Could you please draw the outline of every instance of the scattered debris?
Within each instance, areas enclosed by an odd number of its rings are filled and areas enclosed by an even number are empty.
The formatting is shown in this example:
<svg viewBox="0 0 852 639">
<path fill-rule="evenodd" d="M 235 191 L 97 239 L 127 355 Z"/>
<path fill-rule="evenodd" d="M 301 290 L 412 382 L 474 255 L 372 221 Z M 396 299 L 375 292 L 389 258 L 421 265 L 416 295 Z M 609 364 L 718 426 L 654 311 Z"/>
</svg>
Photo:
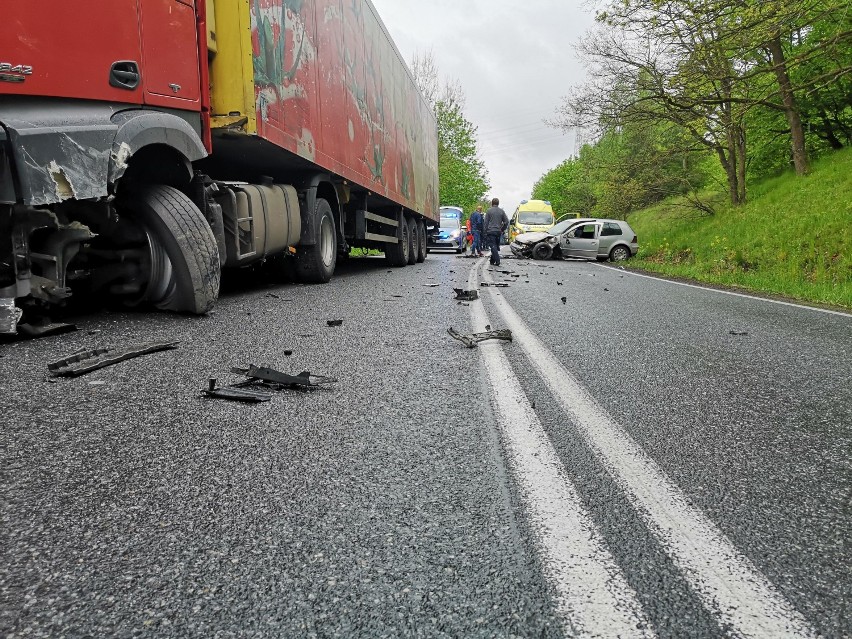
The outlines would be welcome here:
<svg viewBox="0 0 852 639">
<path fill-rule="evenodd" d="M 730 334 L 736 336 L 745 336 L 749 335 L 747 331 L 738 331 L 732 330 L 731 329 Z"/>
<path fill-rule="evenodd" d="M 208 397 L 251 403 L 269 402 L 272 398 L 272 394 L 266 391 L 231 387 L 224 387 L 216 388 L 216 378 L 210 378 L 208 388 L 200 391 Z"/>
<path fill-rule="evenodd" d="M 458 288 L 454 288 L 456 295 L 455 299 L 458 300 L 471 301 L 475 300 L 479 298 L 478 290 L 474 289 L 470 290 Z"/>
<path fill-rule="evenodd" d="M 17 332 L 27 338 L 37 338 L 77 331 L 78 329 L 76 325 L 65 323 L 49 322 L 51 323 L 37 324 L 21 323 L 17 325 Z"/>
<path fill-rule="evenodd" d="M 427 284 L 422 284 L 422 286 L 427 287 L 438 287 L 441 285 L 437 283 L 425 283 Z"/>
<path fill-rule="evenodd" d="M 393 295 L 391 297 L 398 298 L 402 298 L 405 296 L 401 295 Z"/>
<path fill-rule="evenodd" d="M 568 297 L 564 296 L 560 298 L 562 302 L 564 305 L 567 304 L 567 298 Z"/>
<path fill-rule="evenodd" d="M 294 351 L 290 350 L 285 350 L 284 349 L 283 354 L 288 357 L 292 355 Z"/>
<path fill-rule="evenodd" d="M 458 305 L 466 306 L 470 306 L 470 303 L 468 302 L 464 302 L 460 301 L 459 300 Z"/>
<path fill-rule="evenodd" d="M 563 284 L 563 282 L 562 281 L 558 281 L 555 283 L 559 286 L 562 286 Z"/>
<path fill-rule="evenodd" d="M 502 282 L 491 283 L 489 282 L 482 282 L 480 285 L 484 287 L 508 287 L 509 285 L 508 283 Z"/>
<path fill-rule="evenodd" d="M 609 289 L 605 287 L 603 290 L 608 292 L 609 290 Z"/>
<path fill-rule="evenodd" d="M 258 367 L 251 365 L 246 369 L 232 368 L 231 372 L 243 375 L 249 378 L 249 380 L 232 385 L 232 387 L 239 388 L 255 384 L 262 384 L 278 390 L 285 388 L 297 390 L 313 390 L 325 385 L 338 382 L 335 378 L 313 375 L 306 370 L 296 375 L 290 375 L 268 367 Z"/>
<path fill-rule="evenodd" d="M 327 320 L 327 325 L 330 327 L 334 327 L 341 326 L 343 322 L 343 319 L 338 319 L 334 320 Z"/>
<path fill-rule="evenodd" d="M 462 334 L 449 327 L 448 334 L 455 339 L 463 343 L 469 348 L 475 348 L 479 342 L 492 339 L 496 339 L 508 341 L 512 342 L 512 335 L 511 330 L 507 329 L 496 330 L 479 333 L 467 334 Z"/>
<path fill-rule="evenodd" d="M 492 325 L 488 324 L 485 327 L 486 332 L 491 330 L 491 326 Z"/>
<path fill-rule="evenodd" d="M 48 368 L 54 376 L 76 377 L 113 364 L 143 355 L 165 350 L 176 349 L 179 342 L 156 342 L 136 345 L 124 348 L 101 348 L 90 351 L 85 351 L 53 363 L 48 364 Z"/>
<path fill-rule="evenodd" d="M 536 408 L 535 400 L 532 400 L 531 403 L 531 408 L 534 409 Z"/>
<path fill-rule="evenodd" d="M 274 293 L 270 292 L 269 292 L 267 293 L 266 293 L 265 297 L 275 298 L 276 299 L 280 299 L 280 296 Z"/>
</svg>

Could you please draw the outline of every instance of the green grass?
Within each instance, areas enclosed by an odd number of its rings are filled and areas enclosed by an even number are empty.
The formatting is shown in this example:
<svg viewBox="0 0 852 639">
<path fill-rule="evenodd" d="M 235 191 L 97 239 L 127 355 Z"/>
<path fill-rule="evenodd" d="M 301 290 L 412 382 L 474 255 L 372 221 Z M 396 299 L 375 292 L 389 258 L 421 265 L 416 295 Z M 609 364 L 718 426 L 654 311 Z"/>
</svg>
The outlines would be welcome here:
<svg viewBox="0 0 852 639">
<path fill-rule="evenodd" d="M 742 207 L 731 206 L 721 197 L 714 197 L 715 215 L 702 215 L 694 210 L 690 211 L 684 202 L 668 202 L 631 214 L 628 221 L 640 237 L 640 253 L 631 265 L 650 271 L 815 303 L 852 309 L 852 148 L 831 154 L 815 163 L 810 176 L 798 177 L 790 173 L 749 186 L 748 202 Z"/>
</svg>

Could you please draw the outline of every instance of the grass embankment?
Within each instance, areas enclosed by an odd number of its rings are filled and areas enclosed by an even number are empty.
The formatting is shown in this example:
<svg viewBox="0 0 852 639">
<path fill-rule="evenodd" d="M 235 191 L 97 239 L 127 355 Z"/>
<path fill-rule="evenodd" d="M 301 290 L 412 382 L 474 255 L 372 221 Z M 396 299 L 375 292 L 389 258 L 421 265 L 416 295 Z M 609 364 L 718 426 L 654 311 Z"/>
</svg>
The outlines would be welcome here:
<svg viewBox="0 0 852 639">
<path fill-rule="evenodd" d="M 810 302 L 852 309 L 852 149 L 832 153 L 814 164 L 810 175 L 803 177 L 787 174 L 749 186 L 748 203 L 736 208 L 718 198 L 715 215 L 702 215 L 687 209 L 685 203 L 668 202 L 631 214 L 628 221 L 640 237 L 640 253 L 630 265 L 654 272 Z"/>
</svg>

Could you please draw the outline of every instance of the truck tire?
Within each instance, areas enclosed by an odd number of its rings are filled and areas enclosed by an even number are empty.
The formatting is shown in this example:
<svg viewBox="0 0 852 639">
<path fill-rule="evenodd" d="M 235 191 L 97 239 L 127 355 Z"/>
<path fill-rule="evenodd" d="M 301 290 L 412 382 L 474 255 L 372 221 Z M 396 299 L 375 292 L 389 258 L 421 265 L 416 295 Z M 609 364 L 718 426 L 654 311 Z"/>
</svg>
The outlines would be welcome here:
<svg viewBox="0 0 852 639">
<path fill-rule="evenodd" d="M 409 251 L 409 232 L 410 228 L 404 215 L 400 215 L 397 235 L 398 241 L 395 243 L 385 243 L 385 255 L 388 262 L 391 266 L 398 267 L 406 266 L 408 263 Z"/>
<path fill-rule="evenodd" d="M 315 245 L 301 248 L 297 247 L 296 260 L 296 273 L 298 281 L 306 283 L 325 283 L 330 280 L 335 270 L 337 257 L 337 233 L 333 213 L 330 205 L 327 200 L 317 197 L 314 213 L 316 222 L 314 227 L 316 234 Z"/>
<path fill-rule="evenodd" d="M 406 216 L 406 223 L 408 226 L 408 238 L 409 246 L 407 264 L 412 265 L 417 262 L 417 258 L 419 243 L 416 221 L 412 217 Z"/>
<path fill-rule="evenodd" d="M 416 261 L 421 264 L 426 259 L 427 251 L 427 241 L 425 225 L 422 220 L 416 220 L 417 238 L 417 256 Z"/>
<path fill-rule="evenodd" d="M 202 213 L 187 195 L 172 187 L 163 185 L 142 185 L 129 192 L 119 200 L 118 207 L 133 212 L 147 236 L 150 257 L 147 272 L 148 281 L 143 296 L 137 303 L 149 303 L 162 310 L 203 314 L 211 309 L 218 297 L 221 273 L 218 245 L 211 229 Z"/>
</svg>

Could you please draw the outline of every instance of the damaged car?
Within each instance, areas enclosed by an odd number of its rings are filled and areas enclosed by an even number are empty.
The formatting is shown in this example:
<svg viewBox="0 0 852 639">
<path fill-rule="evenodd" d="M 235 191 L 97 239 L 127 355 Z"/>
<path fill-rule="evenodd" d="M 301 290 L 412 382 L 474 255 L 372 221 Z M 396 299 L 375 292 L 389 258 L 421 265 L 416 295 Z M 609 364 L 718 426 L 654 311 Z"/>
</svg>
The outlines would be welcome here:
<svg viewBox="0 0 852 639">
<path fill-rule="evenodd" d="M 540 260 L 567 258 L 573 258 L 622 261 L 636 255 L 638 251 L 638 237 L 631 227 L 623 220 L 583 218 L 579 219 L 567 219 L 558 223 L 546 231 L 519 234 L 510 245 L 513 254 L 519 257 Z"/>
</svg>

